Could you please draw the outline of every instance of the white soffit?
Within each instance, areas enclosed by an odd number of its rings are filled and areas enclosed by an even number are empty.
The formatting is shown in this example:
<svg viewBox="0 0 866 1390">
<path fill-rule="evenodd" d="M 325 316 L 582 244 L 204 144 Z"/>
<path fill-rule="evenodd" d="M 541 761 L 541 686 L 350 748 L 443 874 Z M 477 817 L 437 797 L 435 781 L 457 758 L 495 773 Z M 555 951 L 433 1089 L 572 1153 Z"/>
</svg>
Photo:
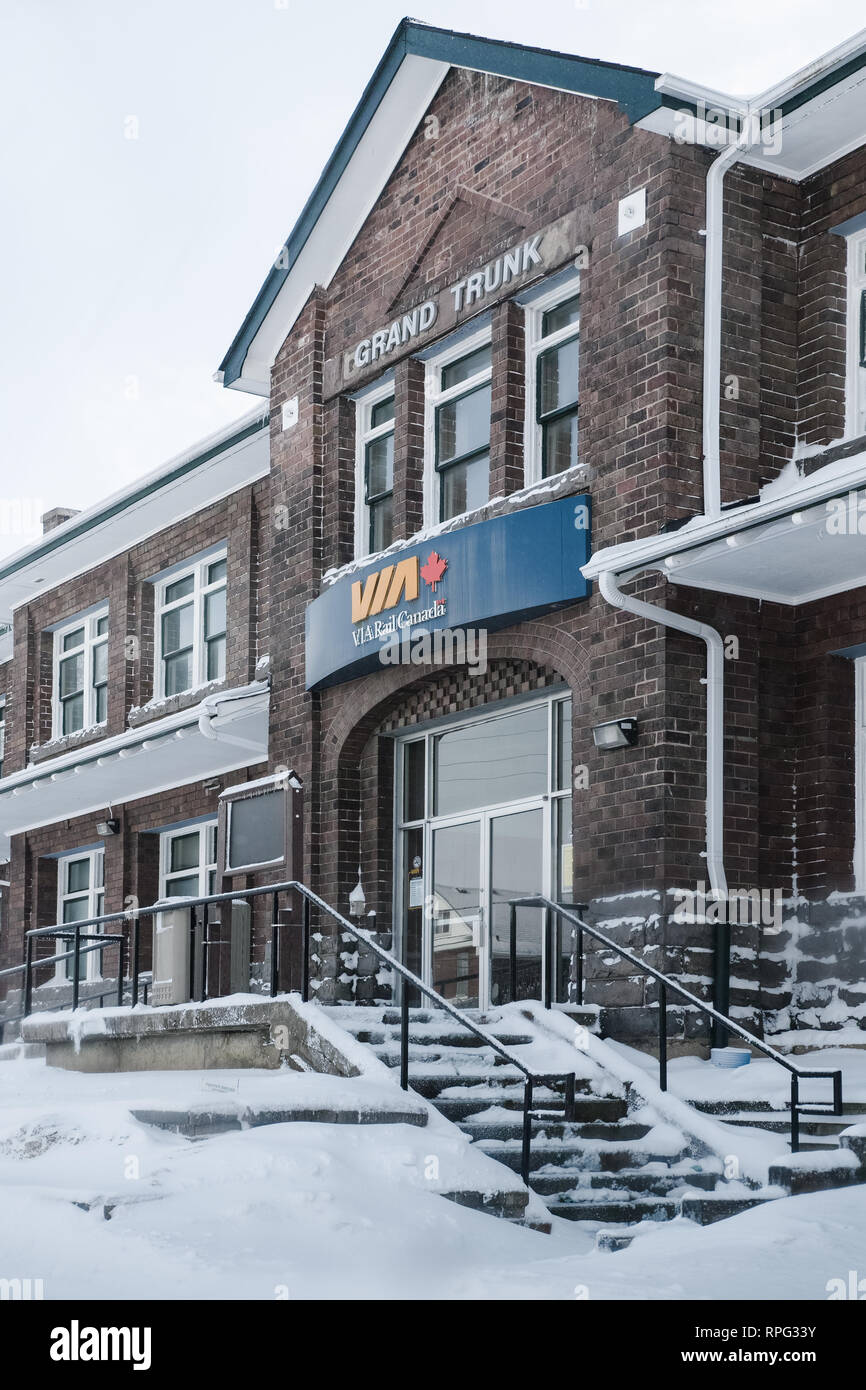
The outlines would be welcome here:
<svg viewBox="0 0 866 1390">
<path fill-rule="evenodd" d="M 734 121 L 726 137 L 721 126 L 696 118 L 689 123 L 687 114 L 703 107 L 712 112 L 726 112 L 740 118 L 750 106 L 769 120 L 775 110 L 785 111 L 776 129 L 770 131 L 769 139 L 774 148 L 758 146 L 755 150 L 742 156 L 742 162 L 799 182 L 866 142 L 866 66 L 855 66 L 853 71 L 844 73 L 845 65 L 857 65 L 866 49 L 865 30 L 773 88 L 749 99 L 722 93 L 665 73 L 656 81 L 656 89 L 667 102 L 636 123 L 642 128 L 680 138 L 721 151 L 725 144 L 738 138 Z M 825 86 L 807 101 L 800 100 L 818 82 Z M 834 70 L 844 74 L 832 82 Z"/>
<path fill-rule="evenodd" d="M 269 691 L 262 682 L 239 690 L 213 695 L 190 709 L 25 769 L 0 781 L 0 838 L 88 814 L 268 760 Z"/>
<path fill-rule="evenodd" d="M 791 605 L 806 603 L 866 585 L 866 535 L 828 532 L 829 511 L 826 502 L 693 549 L 671 556 L 653 566 L 665 573 L 671 583 Z"/>
</svg>

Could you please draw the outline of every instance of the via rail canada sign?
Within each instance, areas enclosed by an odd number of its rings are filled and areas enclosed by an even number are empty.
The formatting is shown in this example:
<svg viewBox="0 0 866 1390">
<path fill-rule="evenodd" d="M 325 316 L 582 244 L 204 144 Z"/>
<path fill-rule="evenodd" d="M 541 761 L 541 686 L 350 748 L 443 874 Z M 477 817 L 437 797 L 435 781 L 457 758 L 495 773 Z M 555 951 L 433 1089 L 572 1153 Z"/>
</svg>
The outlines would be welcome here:
<svg viewBox="0 0 866 1390">
<path fill-rule="evenodd" d="M 590 556 L 589 497 L 582 494 L 531 507 L 470 525 L 379 557 L 360 569 L 350 569 L 308 606 L 306 613 L 306 688 L 313 690 L 335 685 L 381 668 L 382 647 L 406 633 L 483 626 L 490 630 L 503 628 L 587 597 L 589 587 L 580 570 Z"/>
</svg>

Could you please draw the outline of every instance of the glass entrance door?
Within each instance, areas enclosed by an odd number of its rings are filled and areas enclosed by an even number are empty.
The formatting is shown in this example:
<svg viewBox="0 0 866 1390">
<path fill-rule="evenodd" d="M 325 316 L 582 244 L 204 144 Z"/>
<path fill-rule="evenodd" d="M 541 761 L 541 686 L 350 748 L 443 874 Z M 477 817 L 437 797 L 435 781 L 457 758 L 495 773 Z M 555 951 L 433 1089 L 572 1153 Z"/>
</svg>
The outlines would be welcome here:
<svg viewBox="0 0 866 1390">
<path fill-rule="evenodd" d="M 395 907 L 402 960 L 444 997 L 463 1007 L 483 1008 L 519 997 L 542 996 L 543 915 L 540 909 L 518 909 L 515 969 L 511 966 L 509 900 L 541 893 L 571 899 L 571 701 L 567 695 L 557 694 L 494 713 L 417 731 L 399 740 L 396 773 Z"/>
<path fill-rule="evenodd" d="M 548 876 L 544 860 L 546 807 L 541 806 L 488 817 L 489 856 L 490 950 L 490 1004 L 500 1004 L 519 998 L 542 998 L 543 910 L 536 908 L 518 908 L 516 914 L 515 960 L 512 964 L 509 902 L 513 899 L 544 893 Z"/>
<path fill-rule="evenodd" d="M 483 932 L 481 866 L 481 820 L 472 820 L 456 824 L 437 827 L 432 830 L 432 889 L 429 900 L 429 910 L 432 960 L 432 982 L 438 993 L 456 1004 L 466 1007 L 478 1007 L 482 997 L 482 964 Z"/>
</svg>

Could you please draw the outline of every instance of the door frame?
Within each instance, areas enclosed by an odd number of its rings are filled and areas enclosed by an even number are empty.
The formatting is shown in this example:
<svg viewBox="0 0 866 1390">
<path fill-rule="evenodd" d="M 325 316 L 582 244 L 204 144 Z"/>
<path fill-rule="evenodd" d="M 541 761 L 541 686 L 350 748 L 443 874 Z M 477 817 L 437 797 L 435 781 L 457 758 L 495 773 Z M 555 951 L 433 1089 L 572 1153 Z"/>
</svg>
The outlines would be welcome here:
<svg viewBox="0 0 866 1390">
<path fill-rule="evenodd" d="M 425 820 L 424 835 L 424 915 L 422 925 L 422 980 L 433 988 L 433 950 L 434 936 L 432 915 L 427 906 L 432 896 L 434 863 L 433 840 L 436 831 L 468 824 L 479 825 L 479 896 L 480 938 L 478 950 L 479 1010 L 487 1010 L 490 1006 L 492 951 L 491 893 L 492 887 L 492 822 L 515 815 L 538 810 L 542 812 L 542 891 L 547 892 L 551 883 L 553 826 L 550 794 L 544 793 L 518 801 Z M 544 935 L 542 931 L 541 944 L 542 973 L 545 967 Z"/>
<path fill-rule="evenodd" d="M 550 889 L 555 882 L 556 803 L 572 797 L 571 771 L 566 785 L 562 785 L 556 750 L 556 706 L 564 702 L 573 704 L 573 691 L 565 684 L 556 685 L 487 706 L 400 728 L 390 735 L 394 744 L 392 814 L 392 925 L 396 956 L 405 961 L 406 933 L 406 914 L 403 908 L 403 885 L 406 881 L 405 838 L 406 827 L 423 827 L 424 905 L 421 980 L 431 985 L 431 926 L 427 903 L 431 855 L 431 826 L 480 819 L 485 816 L 506 815 L 513 810 L 524 810 L 536 805 L 545 805 L 544 870 L 546 883 Z M 512 714 L 527 705 L 548 705 L 548 789 L 512 802 L 502 802 L 444 816 L 431 816 L 434 758 L 431 745 L 435 735 L 468 724 L 480 724 Z M 424 738 L 424 815 L 406 824 L 402 817 L 403 785 L 406 745 Z M 396 1003 L 402 997 L 403 981 L 399 976 L 395 990 Z M 485 901 L 485 928 L 487 924 L 487 905 Z M 489 871 L 483 880 L 489 886 Z"/>
</svg>

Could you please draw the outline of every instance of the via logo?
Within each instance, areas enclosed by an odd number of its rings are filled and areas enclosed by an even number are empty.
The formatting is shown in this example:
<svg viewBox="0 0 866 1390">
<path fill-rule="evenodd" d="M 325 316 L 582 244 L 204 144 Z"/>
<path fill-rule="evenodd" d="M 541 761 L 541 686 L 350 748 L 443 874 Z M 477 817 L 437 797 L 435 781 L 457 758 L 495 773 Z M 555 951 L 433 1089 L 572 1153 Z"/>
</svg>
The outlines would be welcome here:
<svg viewBox="0 0 866 1390">
<path fill-rule="evenodd" d="M 825 1286 L 828 1296 L 828 1301 L 866 1301 L 866 1278 L 858 1278 L 857 1271 L 849 1270 L 847 1281 L 841 1278 L 830 1279 Z"/>
</svg>

